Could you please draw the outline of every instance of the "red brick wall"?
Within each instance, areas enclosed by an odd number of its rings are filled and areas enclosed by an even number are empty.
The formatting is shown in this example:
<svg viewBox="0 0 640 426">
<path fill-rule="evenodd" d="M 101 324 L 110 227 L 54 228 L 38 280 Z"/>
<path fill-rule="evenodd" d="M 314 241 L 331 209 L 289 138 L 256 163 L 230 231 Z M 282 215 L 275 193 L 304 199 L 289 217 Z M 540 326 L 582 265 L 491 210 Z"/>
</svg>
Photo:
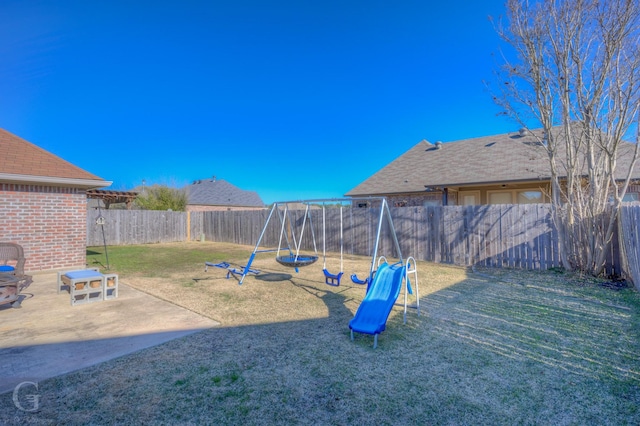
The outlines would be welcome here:
<svg viewBox="0 0 640 426">
<path fill-rule="evenodd" d="M 442 205 L 442 195 L 441 191 L 436 193 L 423 194 L 415 195 L 417 194 L 394 195 L 386 196 L 390 207 L 410 207 L 423 206 L 427 202 L 432 203 L 438 205 Z"/>
<path fill-rule="evenodd" d="M 26 260 L 25 271 L 41 271 L 61 268 L 84 267 L 86 263 L 86 194 L 84 189 L 54 187 L 34 185 L 4 184 L 0 182 L 0 241 L 18 243 L 24 248 Z"/>
</svg>

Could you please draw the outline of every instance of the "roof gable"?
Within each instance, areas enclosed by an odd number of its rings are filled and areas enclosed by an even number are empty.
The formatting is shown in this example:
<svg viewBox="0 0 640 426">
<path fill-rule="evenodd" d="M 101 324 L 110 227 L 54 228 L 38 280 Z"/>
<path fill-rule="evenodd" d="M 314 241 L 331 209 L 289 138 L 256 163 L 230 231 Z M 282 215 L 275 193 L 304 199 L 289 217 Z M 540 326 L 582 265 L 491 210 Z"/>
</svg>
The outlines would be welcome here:
<svg viewBox="0 0 640 426">
<path fill-rule="evenodd" d="M 204 205 L 227 206 L 256 207 L 264 207 L 264 203 L 256 192 L 243 190 L 223 180 L 217 180 L 209 179 L 207 180 L 200 180 L 195 182 L 187 187 L 188 201 L 188 205 Z"/>
<path fill-rule="evenodd" d="M 0 170 L 0 174 L 7 175 L 19 175 L 69 179 L 84 180 L 92 180 L 101 181 L 103 185 L 109 183 L 100 178 L 25 140 L 3 129 L 0 129 Z"/>
</svg>

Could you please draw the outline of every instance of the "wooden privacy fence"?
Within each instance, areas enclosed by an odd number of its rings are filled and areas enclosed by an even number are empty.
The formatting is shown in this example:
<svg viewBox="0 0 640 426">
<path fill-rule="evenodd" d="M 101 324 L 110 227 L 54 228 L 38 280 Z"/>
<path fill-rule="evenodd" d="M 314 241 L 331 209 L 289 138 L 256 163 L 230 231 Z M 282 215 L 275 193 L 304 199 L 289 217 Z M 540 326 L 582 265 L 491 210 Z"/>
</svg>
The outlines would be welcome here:
<svg viewBox="0 0 640 426">
<path fill-rule="evenodd" d="M 622 207 L 620 214 L 619 233 L 624 235 L 622 247 L 624 254 L 622 257 L 624 260 L 623 265 L 627 276 L 631 278 L 638 290 L 640 290 L 640 206 L 636 205 L 627 205 Z"/>
<path fill-rule="evenodd" d="M 391 208 L 394 225 L 403 255 L 422 260 L 467 266 L 480 265 L 541 270 L 560 266 L 557 233 L 551 219 L 551 207 L 547 204 L 527 204 L 521 205 L 444 206 Z M 227 242 L 252 246 L 257 242 L 269 214 L 269 210 L 253 211 L 173 212 L 157 211 L 93 210 L 88 213 L 87 232 L 87 245 L 103 245 L 102 226 L 96 224 L 96 217 L 101 214 L 105 218 L 104 233 L 108 245 L 117 245 L 180 241 L 205 239 L 209 241 Z M 371 255 L 375 242 L 379 213 L 379 208 L 346 208 L 342 209 L 343 247 L 345 254 Z M 328 252 L 340 252 L 340 208 L 326 208 L 324 228 L 322 209 L 312 209 L 301 246 L 306 252 L 313 251 L 314 235 L 317 249 L 320 254 L 325 244 Z M 261 246 L 265 248 L 277 248 L 280 235 L 280 220 L 274 218 L 265 232 Z M 607 263 L 607 274 L 617 274 L 621 272 L 616 238 Z M 389 227 L 384 224 L 379 251 L 393 257 L 398 254 L 389 251 L 393 246 Z M 290 212 L 295 230 L 287 237 L 299 237 L 304 215 L 303 209 Z"/>
<path fill-rule="evenodd" d="M 559 266 L 557 234 L 551 220 L 549 204 L 530 204 L 525 205 L 404 207 L 391 209 L 395 229 L 404 256 L 410 255 L 422 260 L 470 266 L 474 264 L 532 269 L 546 269 Z M 203 234 L 207 240 L 250 245 L 255 245 L 268 215 L 268 211 L 192 212 L 191 221 L 191 235 Z M 343 248 L 345 254 L 372 255 L 378 223 L 379 208 L 344 208 L 342 213 L 343 231 Z M 324 231 L 327 251 L 340 252 L 340 212 L 338 208 L 326 208 Z M 318 251 L 323 252 L 323 218 L 321 209 L 309 210 Z M 263 239 L 262 247 L 275 247 L 279 244 L 280 221 L 272 219 Z M 393 246 L 389 229 L 383 221 L 382 236 L 380 247 L 383 254 Z M 293 235 L 300 235 L 300 227 L 303 221 L 304 211 L 293 211 L 292 215 L 295 226 Z M 314 249 L 311 228 L 306 228 L 302 246 L 307 252 Z M 396 253 L 386 253 L 392 256 Z"/>
<path fill-rule="evenodd" d="M 429 207 L 422 209 L 408 209 L 396 210 L 394 216 L 394 224 L 403 244 L 403 250 L 419 259 L 466 266 L 477 265 L 531 269 L 546 269 L 559 266 L 557 235 L 552 223 L 549 204 L 530 204 L 528 205 L 514 205 Z"/>
<path fill-rule="evenodd" d="M 187 241 L 187 214 L 183 212 L 136 210 L 101 210 L 93 209 L 87 211 L 87 246 L 98 246 L 103 244 L 103 232 L 107 245 L 124 245 Z M 104 220 L 104 225 L 97 224 L 97 220 L 100 215 Z"/>
</svg>

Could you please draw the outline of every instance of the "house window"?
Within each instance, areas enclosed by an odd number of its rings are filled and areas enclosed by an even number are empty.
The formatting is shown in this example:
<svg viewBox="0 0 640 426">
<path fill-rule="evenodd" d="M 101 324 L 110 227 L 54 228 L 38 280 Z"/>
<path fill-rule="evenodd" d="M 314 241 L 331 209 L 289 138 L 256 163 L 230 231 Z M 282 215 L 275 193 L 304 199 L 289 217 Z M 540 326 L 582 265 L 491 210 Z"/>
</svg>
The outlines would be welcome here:
<svg viewBox="0 0 640 426">
<path fill-rule="evenodd" d="M 636 202 L 640 201 L 640 195 L 639 193 L 631 192 L 627 192 L 624 196 L 622 200 L 622 202 Z M 610 195 L 608 199 L 609 203 L 613 204 L 614 203 L 614 199 L 613 195 Z"/>
<path fill-rule="evenodd" d="M 488 191 L 487 195 L 488 197 L 488 204 L 513 204 L 513 199 L 511 191 Z"/>
<path fill-rule="evenodd" d="M 523 204 L 544 203 L 544 193 L 540 190 L 503 190 L 501 191 L 487 191 L 488 204 Z"/>
<path fill-rule="evenodd" d="M 460 205 L 479 205 L 480 203 L 480 191 L 460 191 L 459 194 Z"/>
<path fill-rule="evenodd" d="M 522 204 L 543 203 L 544 201 L 543 195 L 542 191 L 536 190 L 528 190 L 526 191 L 519 191 L 517 194 L 517 200 L 518 204 Z"/>
<path fill-rule="evenodd" d="M 441 206 L 442 205 L 442 201 L 438 200 L 425 200 L 423 203 L 423 207 L 437 206 Z"/>
</svg>

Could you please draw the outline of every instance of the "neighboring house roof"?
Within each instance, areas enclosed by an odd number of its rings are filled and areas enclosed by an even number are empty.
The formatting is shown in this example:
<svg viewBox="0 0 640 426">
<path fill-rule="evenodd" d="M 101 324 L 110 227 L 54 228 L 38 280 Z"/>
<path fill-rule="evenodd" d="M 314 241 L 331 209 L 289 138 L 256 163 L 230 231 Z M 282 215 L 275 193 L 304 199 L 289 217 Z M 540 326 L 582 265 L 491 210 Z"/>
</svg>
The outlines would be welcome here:
<svg viewBox="0 0 640 426">
<path fill-rule="evenodd" d="M 188 196 L 188 205 L 232 206 L 239 207 L 264 207 L 264 203 L 256 192 L 243 190 L 223 180 L 209 179 L 195 181 L 193 184 L 186 187 Z"/>
<path fill-rule="evenodd" d="M 432 144 L 423 140 L 350 191 L 345 195 L 350 196 L 415 192 L 424 192 L 426 187 L 448 187 L 493 184 L 507 182 L 524 182 L 550 179 L 551 174 L 547 152 L 534 135 L 542 136 L 542 130 L 536 130 L 530 133 L 522 135 L 518 132 L 463 140 L 452 142 Z M 617 171 L 621 171 L 630 164 L 629 160 L 633 145 L 627 143 L 621 148 Z M 637 166 L 633 177 L 640 177 Z"/>
<path fill-rule="evenodd" d="M 98 188 L 111 185 L 111 182 L 106 181 L 21 138 L 5 130 L 0 129 L 0 182 L 47 184 L 89 188 Z"/>
</svg>

